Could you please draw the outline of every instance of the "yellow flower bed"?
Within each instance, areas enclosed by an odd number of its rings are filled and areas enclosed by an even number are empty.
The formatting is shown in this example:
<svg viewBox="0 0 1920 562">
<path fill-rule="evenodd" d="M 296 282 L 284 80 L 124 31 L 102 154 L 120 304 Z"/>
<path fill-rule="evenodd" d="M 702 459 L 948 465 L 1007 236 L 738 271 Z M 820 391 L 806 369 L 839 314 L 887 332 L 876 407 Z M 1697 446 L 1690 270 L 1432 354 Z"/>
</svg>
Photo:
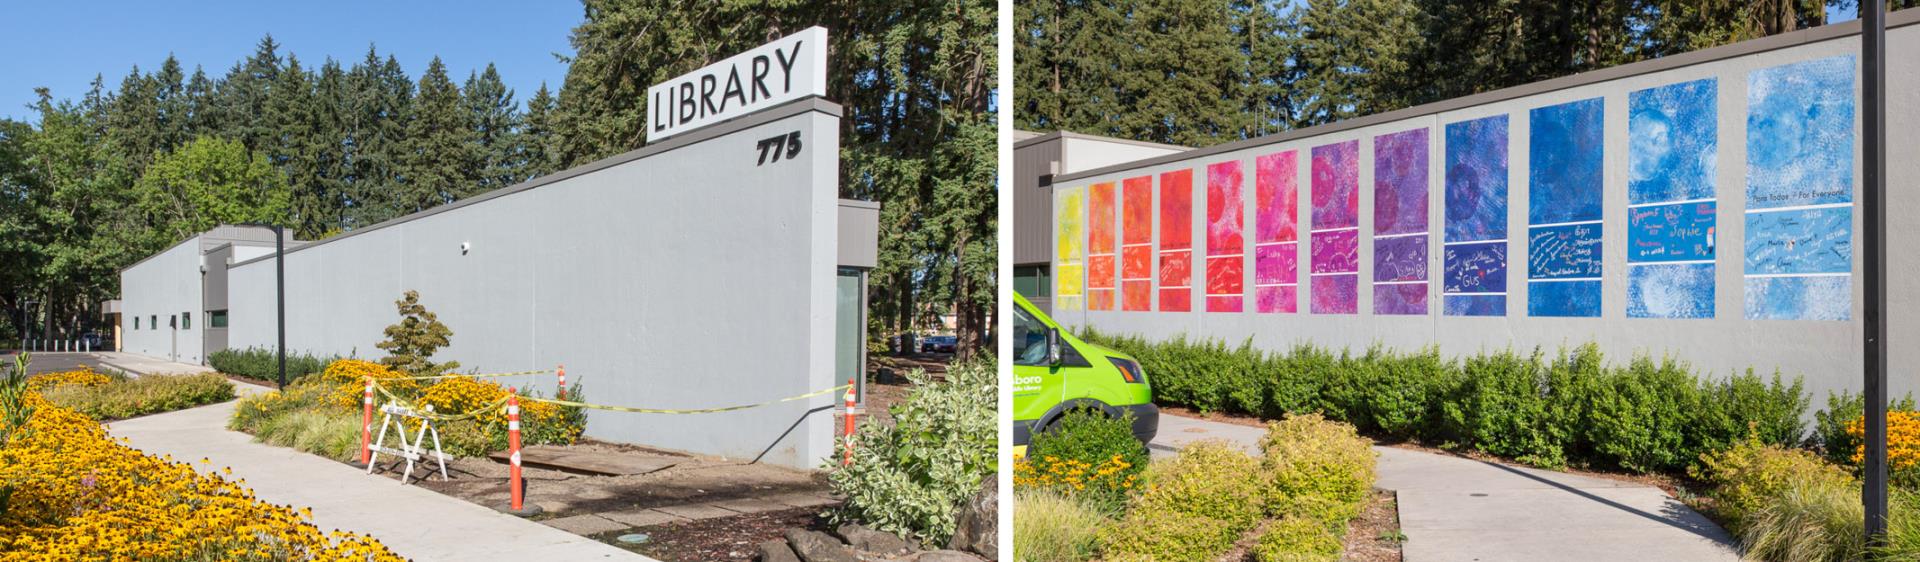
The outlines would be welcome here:
<svg viewBox="0 0 1920 562">
<path fill-rule="evenodd" d="M 381 387 L 399 396 L 406 397 L 416 396 L 420 390 L 420 380 L 403 378 L 405 374 L 378 363 L 355 359 L 341 359 L 329 364 L 322 374 L 322 380 L 337 389 L 328 400 L 330 404 L 344 408 L 357 409 L 361 407 L 365 388 L 364 377 L 374 377 Z M 376 392 L 376 401 L 384 401 L 383 397 Z"/>
<path fill-rule="evenodd" d="M 27 380 L 27 389 L 35 391 L 39 391 L 58 386 L 70 384 L 89 387 L 106 385 L 110 381 L 106 376 L 93 371 L 89 368 L 83 366 L 80 370 L 45 373 L 34 375 Z"/>
<path fill-rule="evenodd" d="M 1896 410 L 1888 412 L 1887 437 L 1887 448 L 1888 470 L 1896 472 L 1902 472 L 1920 467 L 1920 413 Z M 1858 444 L 1851 460 L 1857 465 L 1863 463 L 1865 443 L 1864 416 L 1850 421 L 1845 428 L 1847 432 Z"/>
<path fill-rule="evenodd" d="M 259 502 L 242 480 L 230 481 L 221 476 L 196 472 L 189 463 L 147 456 L 110 438 L 103 427 L 88 417 L 49 403 L 32 391 L 25 398 L 35 412 L 28 424 L 32 434 L 0 448 L 0 487 L 12 491 L 7 508 L 0 516 L 0 559 L 32 561 L 127 561 L 165 559 L 269 561 L 288 560 L 402 560 L 376 540 L 356 533 L 323 532 L 309 522 L 310 512 Z M 49 376 L 42 381 L 88 381 L 87 373 L 77 371 Z"/>
<path fill-rule="evenodd" d="M 1127 462 L 1118 454 L 1096 465 L 1075 459 L 1064 459 L 1053 456 L 1047 456 L 1037 459 L 1024 459 L 1014 464 L 1015 474 L 1014 481 L 1016 486 L 1060 489 L 1065 488 L 1074 491 L 1083 491 L 1090 487 L 1109 490 L 1132 490 L 1136 484 L 1137 475 L 1127 470 L 1133 465 Z"/>
<path fill-rule="evenodd" d="M 481 381 L 468 377 L 454 377 L 441 380 L 425 389 L 420 401 L 422 405 L 432 405 L 436 413 L 451 415 L 463 414 L 497 402 L 507 396 L 509 390 L 495 383 Z M 522 400 L 520 404 L 522 420 L 530 422 L 547 420 L 558 413 L 558 407 L 548 403 Z M 505 423 L 507 419 L 503 408 L 496 408 L 476 419 L 488 424 Z"/>
</svg>

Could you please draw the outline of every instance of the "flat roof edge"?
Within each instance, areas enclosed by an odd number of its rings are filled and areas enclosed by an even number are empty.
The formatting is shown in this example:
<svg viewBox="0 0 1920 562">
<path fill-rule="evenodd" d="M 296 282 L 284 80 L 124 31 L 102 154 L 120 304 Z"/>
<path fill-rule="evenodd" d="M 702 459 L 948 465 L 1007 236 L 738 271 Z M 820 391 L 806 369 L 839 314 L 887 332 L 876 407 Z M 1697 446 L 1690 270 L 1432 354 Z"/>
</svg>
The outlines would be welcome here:
<svg viewBox="0 0 1920 562">
<path fill-rule="evenodd" d="M 622 164 L 655 156 L 674 150 L 775 121 L 812 112 L 822 113 L 838 118 L 843 116 L 843 107 L 820 96 L 808 96 L 747 115 L 674 136 L 630 151 L 439 206 L 353 230 L 327 239 L 312 241 L 298 247 L 289 247 L 284 252 L 288 254 L 439 214 L 500 197 L 533 189 L 545 185 L 607 169 Z M 233 263 L 230 267 L 237 267 L 271 259 L 273 254 Z"/>
<path fill-rule="evenodd" d="M 1441 113 L 1641 75 L 1687 67 L 1857 35 L 1861 32 L 1862 23 L 1857 20 L 1794 31 L 1751 40 L 1616 66 L 1475 94 L 1259 137 L 1237 140 L 1180 153 L 1158 156 L 1060 175 L 1055 178 L 1055 184 L 1231 152 Z M 1920 23 L 1920 8 L 1894 11 L 1888 14 L 1885 25 L 1889 29 Z"/>
<path fill-rule="evenodd" d="M 1182 151 L 1191 151 L 1195 148 L 1185 146 L 1083 133 L 1067 130 L 1056 130 L 1044 133 L 1022 130 L 1015 131 L 1031 133 L 1037 136 L 1017 140 L 1014 144 L 1015 149 L 1022 148 L 1054 140 L 1067 139 L 1086 140 Z"/>
</svg>

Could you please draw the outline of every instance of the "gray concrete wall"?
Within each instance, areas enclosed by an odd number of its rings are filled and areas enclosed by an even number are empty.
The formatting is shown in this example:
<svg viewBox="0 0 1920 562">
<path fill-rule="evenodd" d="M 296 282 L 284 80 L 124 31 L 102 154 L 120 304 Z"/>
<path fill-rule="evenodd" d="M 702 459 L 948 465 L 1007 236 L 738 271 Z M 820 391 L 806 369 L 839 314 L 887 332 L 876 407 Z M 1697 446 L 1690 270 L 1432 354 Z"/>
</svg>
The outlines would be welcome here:
<svg viewBox="0 0 1920 562">
<path fill-rule="evenodd" d="M 590 402 L 653 408 L 697 408 L 761 402 L 830 387 L 833 382 L 838 168 L 838 107 L 814 98 L 660 143 L 627 162 L 562 172 L 552 181 L 405 218 L 287 252 L 288 346 L 290 350 L 377 358 L 383 328 L 398 321 L 393 302 L 410 289 L 454 331 L 453 343 L 435 359 L 460 361 L 462 371 L 509 372 L 566 365 L 570 382 L 582 382 Z M 674 415 L 589 411 L 589 437 L 801 467 L 814 467 L 831 452 L 831 406 L 836 395 L 729 413 Z M 230 338 L 233 347 L 271 346 L 275 335 L 273 258 L 267 256 L 232 268 Z M 797 132 L 804 142 L 798 156 L 756 166 L 759 140 Z M 546 374 L 502 380 L 552 395 L 555 381 Z"/>
<path fill-rule="evenodd" d="M 1437 344 L 1449 356 L 1503 348 L 1560 347 L 1596 341 L 1616 362 L 1635 354 L 1673 355 L 1716 377 L 1747 368 L 1804 376 L 1818 409 L 1829 391 L 1861 389 L 1860 212 L 1853 213 L 1851 320 L 1748 320 L 1743 312 L 1749 73 L 1778 65 L 1858 53 L 1857 25 L 1826 28 L 1606 71 L 1603 78 L 1573 77 L 1266 139 L 1092 171 L 1056 180 L 1056 203 L 1072 191 L 1084 196 L 1089 185 L 1152 174 L 1157 197 L 1161 171 L 1193 169 L 1194 312 L 1161 312 L 1156 294 L 1153 312 L 1062 310 L 1056 303 L 1054 317 L 1066 324 L 1165 339 L 1182 334 L 1237 342 L 1249 338 L 1261 348 L 1278 349 L 1300 342 L 1359 349 L 1376 343 L 1403 350 Z M 1627 318 L 1628 92 L 1704 78 L 1717 79 L 1717 172 L 1714 180 L 1719 247 L 1715 257 L 1715 315 L 1709 319 Z M 1599 318 L 1549 318 L 1528 316 L 1527 254 L 1530 109 L 1595 97 L 1604 99 L 1604 200 L 1602 308 Z M 1509 118 L 1507 314 L 1495 317 L 1445 316 L 1441 296 L 1445 125 L 1495 114 Z M 1389 317 L 1373 314 L 1371 285 L 1373 280 L 1374 136 L 1426 127 L 1429 143 L 1428 314 Z M 1910 366 L 1920 362 L 1920 346 L 1902 344 L 1920 339 L 1920 280 L 1906 272 L 1920 271 L 1920 254 L 1906 249 L 1920 239 L 1920 226 L 1912 220 L 1920 211 L 1920 162 L 1910 148 L 1920 145 L 1920 58 L 1892 57 L 1889 61 L 1888 137 L 1889 323 L 1891 387 L 1896 396 L 1920 390 L 1920 378 Z M 1360 139 L 1360 298 L 1358 315 L 1319 315 L 1309 311 L 1310 152 L 1313 147 Z M 1255 313 L 1252 248 L 1255 229 L 1255 157 L 1298 149 L 1299 285 L 1298 314 Z M 1246 313 L 1204 313 L 1208 164 L 1241 160 L 1243 179 Z M 1920 50 L 1920 29 L 1913 12 L 1899 15 L 1888 33 L 1890 53 Z M 1853 202 L 1861 205 L 1858 109 L 1854 122 Z M 1155 200 L 1154 251 L 1159 254 L 1159 201 Z M 1116 187 L 1117 209 L 1124 207 L 1124 195 Z"/>
<path fill-rule="evenodd" d="M 122 294 L 122 350 L 192 364 L 203 363 L 203 339 L 205 323 L 200 269 L 202 238 L 195 236 L 121 272 Z M 192 321 L 186 329 L 168 327 L 181 313 L 192 312 Z M 135 330 L 135 317 L 139 326 Z"/>
</svg>

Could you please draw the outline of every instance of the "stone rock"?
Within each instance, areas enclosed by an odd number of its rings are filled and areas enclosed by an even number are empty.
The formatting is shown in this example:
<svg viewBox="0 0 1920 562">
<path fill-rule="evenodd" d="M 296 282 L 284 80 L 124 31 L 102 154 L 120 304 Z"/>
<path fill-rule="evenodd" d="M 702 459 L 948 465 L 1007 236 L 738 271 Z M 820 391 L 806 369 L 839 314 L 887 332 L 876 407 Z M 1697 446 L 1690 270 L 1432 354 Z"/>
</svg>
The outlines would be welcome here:
<svg viewBox="0 0 1920 562">
<path fill-rule="evenodd" d="M 998 560 L 997 542 L 998 538 L 997 517 L 998 490 L 996 478 L 983 478 L 981 489 L 961 507 L 955 533 L 946 548 L 977 553 L 991 560 Z"/>
<path fill-rule="evenodd" d="M 793 551 L 805 562 L 860 562 L 852 548 L 840 542 L 835 538 L 825 533 L 795 528 L 786 530 L 785 535 Z"/>
<path fill-rule="evenodd" d="M 913 558 L 913 562 L 984 562 L 988 559 L 970 553 L 953 550 L 939 550 L 922 553 Z"/>
<path fill-rule="evenodd" d="M 785 539 L 774 539 L 759 543 L 760 554 L 758 560 L 762 562 L 800 562 L 799 558 Z"/>
<path fill-rule="evenodd" d="M 892 533 L 870 529 L 858 524 L 845 524 L 836 529 L 837 534 L 856 550 L 873 553 L 892 555 L 904 554 L 912 550 L 914 545 Z"/>
</svg>

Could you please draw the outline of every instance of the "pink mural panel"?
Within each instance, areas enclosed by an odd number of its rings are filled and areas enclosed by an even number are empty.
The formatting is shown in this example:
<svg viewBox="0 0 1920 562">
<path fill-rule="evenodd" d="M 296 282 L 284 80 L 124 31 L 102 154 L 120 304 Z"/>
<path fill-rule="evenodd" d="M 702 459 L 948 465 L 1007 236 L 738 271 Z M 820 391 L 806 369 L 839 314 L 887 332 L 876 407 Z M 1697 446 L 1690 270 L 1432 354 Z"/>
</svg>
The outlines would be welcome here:
<svg viewBox="0 0 1920 562">
<path fill-rule="evenodd" d="M 1297 151 L 1285 151 L 1256 158 L 1256 232 L 1254 252 L 1256 311 L 1263 313 L 1292 313 L 1297 311 L 1298 201 Z"/>
<path fill-rule="evenodd" d="M 1212 312 L 1241 312 L 1244 299 L 1244 259 L 1242 179 L 1241 163 L 1237 160 L 1217 163 L 1208 166 L 1207 230 L 1207 311 Z"/>
<path fill-rule="evenodd" d="M 1311 189 L 1312 208 L 1310 309 L 1313 314 L 1355 314 L 1358 308 L 1358 200 L 1359 142 L 1355 140 L 1312 148 Z"/>
<path fill-rule="evenodd" d="M 1192 169 L 1167 171 L 1160 175 L 1160 224 L 1159 311 L 1186 312 L 1191 311 L 1192 209 Z"/>
</svg>

